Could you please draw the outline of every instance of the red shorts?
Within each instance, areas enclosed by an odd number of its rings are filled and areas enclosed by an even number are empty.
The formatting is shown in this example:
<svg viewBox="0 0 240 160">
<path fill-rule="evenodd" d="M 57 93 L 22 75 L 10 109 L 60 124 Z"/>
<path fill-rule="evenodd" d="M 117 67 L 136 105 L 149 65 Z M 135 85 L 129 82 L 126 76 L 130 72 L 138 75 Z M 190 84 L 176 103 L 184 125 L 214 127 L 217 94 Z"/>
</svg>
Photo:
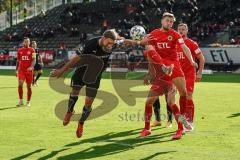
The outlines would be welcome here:
<svg viewBox="0 0 240 160">
<path fill-rule="evenodd" d="M 31 84 L 33 80 L 33 71 L 18 71 L 18 79 L 21 80 L 26 81 L 27 84 Z"/>
<path fill-rule="evenodd" d="M 179 77 L 184 77 L 184 74 L 181 68 L 181 66 L 179 62 L 180 61 L 175 61 L 171 60 L 163 59 L 163 64 L 167 66 L 170 66 L 172 63 L 174 66 L 174 67 L 171 75 L 169 76 L 164 74 L 163 79 L 167 80 L 168 81 L 172 81 L 172 79 Z"/>
<path fill-rule="evenodd" d="M 194 86 L 196 77 L 196 73 L 194 72 L 184 72 L 184 74 L 186 82 L 186 86 L 187 92 L 189 92 L 193 93 L 194 89 Z"/>
<path fill-rule="evenodd" d="M 163 79 L 162 80 L 162 76 L 158 76 L 158 78 L 157 76 L 153 82 L 152 81 L 152 86 L 151 86 L 149 95 L 147 96 L 161 96 L 169 93 L 174 91 L 175 89 L 175 88 L 172 82 L 171 81 L 167 81 Z"/>
</svg>

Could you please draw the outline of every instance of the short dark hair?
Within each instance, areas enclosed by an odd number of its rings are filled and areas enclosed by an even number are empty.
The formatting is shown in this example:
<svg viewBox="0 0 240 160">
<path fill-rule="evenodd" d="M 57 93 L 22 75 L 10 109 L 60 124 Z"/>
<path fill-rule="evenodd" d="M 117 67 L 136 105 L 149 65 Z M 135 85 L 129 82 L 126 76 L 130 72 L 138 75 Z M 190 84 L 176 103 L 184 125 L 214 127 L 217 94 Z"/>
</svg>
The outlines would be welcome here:
<svg viewBox="0 0 240 160">
<path fill-rule="evenodd" d="M 117 40 L 117 33 L 115 31 L 111 30 L 107 30 L 103 33 L 103 37 L 112 39 L 113 40 Z"/>
</svg>

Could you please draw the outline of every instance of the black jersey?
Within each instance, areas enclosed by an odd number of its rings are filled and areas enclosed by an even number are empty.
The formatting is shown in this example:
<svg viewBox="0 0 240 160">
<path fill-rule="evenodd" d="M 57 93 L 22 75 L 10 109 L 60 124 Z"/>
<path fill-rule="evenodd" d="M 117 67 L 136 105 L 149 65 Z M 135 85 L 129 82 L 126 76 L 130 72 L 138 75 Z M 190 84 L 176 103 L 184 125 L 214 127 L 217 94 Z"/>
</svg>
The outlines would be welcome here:
<svg viewBox="0 0 240 160">
<path fill-rule="evenodd" d="M 86 45 L 84 45 L 76 51 L 77 55 L 81 56 L 82 57 L 88 57 L 88 56 L 93 58 L 94 56 L 97 60 L 98 59 L 103 62 L 102 71 L 103 71 L 107 68 L 108 64 L 108 61 L 110 57 L 111 53 L 107 52 L 105 52 L 99 44 L 99 39 L 102 37 L 98 37 L 91 39 L 84 44 Z M 91 61 L 89 65 L 97 65 L 96 62 L 97 61 Z"/>
<path fill-rule="evenodd" d="M 40 64 L 39 59 L 40 59 L 39 50 L 40 49 L 35 49 L 36 59 L 36 65 Z"/>
</svg>

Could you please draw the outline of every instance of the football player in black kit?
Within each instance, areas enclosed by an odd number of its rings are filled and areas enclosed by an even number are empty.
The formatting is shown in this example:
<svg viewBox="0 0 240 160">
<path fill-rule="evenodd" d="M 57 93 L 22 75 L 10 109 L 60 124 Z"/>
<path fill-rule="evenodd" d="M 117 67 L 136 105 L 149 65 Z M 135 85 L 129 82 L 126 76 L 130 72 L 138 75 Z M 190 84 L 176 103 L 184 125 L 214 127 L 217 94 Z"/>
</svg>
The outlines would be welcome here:
<svg viewBox="0 0 240 160">
<path fill-rule="evenodd" d="M 113 50 L 117 44 L 124 47 L 130 47 L 136 45 L 143 45 L 149 41 L 149 38 L 142 39 L 141 41 L 137 41 L 125 39 L 117 34 L 115 30 L 106 30 L 101 37 L 94 38 L 87 41 L 84 46 L 76 51 L 77 55 L 74 57 L 61 68 L 54 70 L 50 73 L 51 77 L 59 78 L 62 74 L 70 68 L 80 63 L 80 65 L 76 68 L 71 80 L 71 84 L 72 90 L 70 94 L 68 105 L 68 110 L 63 121 L 63 125 L 65 126 L 69 123 L 71 118 L 74 113 L 74 107 L 78 99 L 79 94 L 82 87 L 86 85 L 86 92 L 85 105 L 84 105 L 81 117 L 79 120 L 78 127 L 75 135 L 79 138 L 83 135 L 83 126 L 85 122 L 89 116 L 92 110 L 92 104 L 97 94 L 101 79 L 102 72 L 107 68 L 109 58 Z"/>
<path fill-rule="evenodd" d="M 31 44 L 32 48 L 36 49 L 35 50 L 36 56 L 36 63 L 34 67 L 33 81 L 32 84 L 34 86 L 38 86 L 38 82 L 37 84 L 38 79 L 41 77 L 43 70 L 42 72 L 43 63 L 42 58 L 39 53 L 39 48 L 38 50 L 36 41 L 32 41 Z M 37 72 L 37 75 L 35 79 L 35 76 L 35 72 Z"/>
</svg>

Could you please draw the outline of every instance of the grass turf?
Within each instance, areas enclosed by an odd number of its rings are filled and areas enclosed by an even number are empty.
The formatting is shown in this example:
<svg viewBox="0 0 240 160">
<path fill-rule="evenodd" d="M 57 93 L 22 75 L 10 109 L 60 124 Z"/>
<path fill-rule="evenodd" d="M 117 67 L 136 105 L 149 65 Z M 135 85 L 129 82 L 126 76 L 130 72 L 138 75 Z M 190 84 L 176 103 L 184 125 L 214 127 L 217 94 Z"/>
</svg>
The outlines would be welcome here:
<svg viewBox="0 0 240 160">
<path fill-rule="evenodd" d="M 196 115 L 195 122 L 196 126 L 194 132 L 186 135 L 179 141 L 172 141 L 171 136 L 177 128 L 175 122 L 172 129 L 164 129 L 165 121 L 163 121 L 163 127 L 154 128 L 151 136 L 144 138 L 139 138 L 138 135 L 144 124 L 142 120 L 143 116 L 145 98 L 137 98 L 135 106 L 130 106 L 119 97 L 122 93 L 119 92 L 124 92 L 130 101 L 134 96 L 133 92 L 127 92 L 123 89 L 118 90 L 118 94 L 114 90 L 111 79 L 106 79 L 102 80 L 101 87 L 102 92 L 97 95 L 103 99 L 97 99 L 94 103 L 95 108 L 104 102 L 104 104 L 95 114 L 108 112 L 108 113 L 96 119 L 87 121 L 85 126 L 84 135 L 81 139 L 76 139 L 75 132 L 77 126 L 77 122 L 72 122 L 66 127 L 62 127 L 62 122 L 55 114 L 61 111 L 55 111 L 56 106 L 60 101 L 68 99 L 68 89 L 61 93 L 52 90 L 49 86 L 49 80 L 46 76 L 39 80 L 40 86 L 33 88 L 33 96 L 30 108 L 19 108 L 15 107 L 18 100 L 17 89 L 17 79 L 13 76 L 1 76 L 0 77 L 0 160 L 15 159 L 57 159 L 61 160 L 88 159 L 119 160 L 123 159 L 127 160 L 168 159 L 177 159 L 181 160 L 190 159 L 196 160 L 209 159 L 240 159 L 239 149 L 240 147 L 240 128 L 239 124 L 240 116 L 239 103 L 240 87 L 239 83 L 224 83 L 227 82 L 236 82 L 231 75 L 227 76 L 217 75 L 210 78 L 211 82 L 205 82 L 197 84 L 195 95 Z M 80 112 L 84 101 L 83 97 L 80 97 L 75 107 L 76 113 Z M 128 80 L 118 80 L 117 85 L 123 86 L 131 82 Z M 131 91 L 147 90 L 148 87 L 140 86 L 133 88 Z M 162 106 L 162 113 L 166 113 L 165 103 L 163 98 L 161 98 Z M 226 79 L 222 82 L 218 80 L 219 76 Z M 26 90 L 24 87 L 24 97 L 26 97 Z M 113 94 L 107 94 L 103 91 L 109 92 Z M 212 81 L 216 79 L 218 83 Z M 112 109 L 115 104 L 116 108 Z"/>
</svg>

